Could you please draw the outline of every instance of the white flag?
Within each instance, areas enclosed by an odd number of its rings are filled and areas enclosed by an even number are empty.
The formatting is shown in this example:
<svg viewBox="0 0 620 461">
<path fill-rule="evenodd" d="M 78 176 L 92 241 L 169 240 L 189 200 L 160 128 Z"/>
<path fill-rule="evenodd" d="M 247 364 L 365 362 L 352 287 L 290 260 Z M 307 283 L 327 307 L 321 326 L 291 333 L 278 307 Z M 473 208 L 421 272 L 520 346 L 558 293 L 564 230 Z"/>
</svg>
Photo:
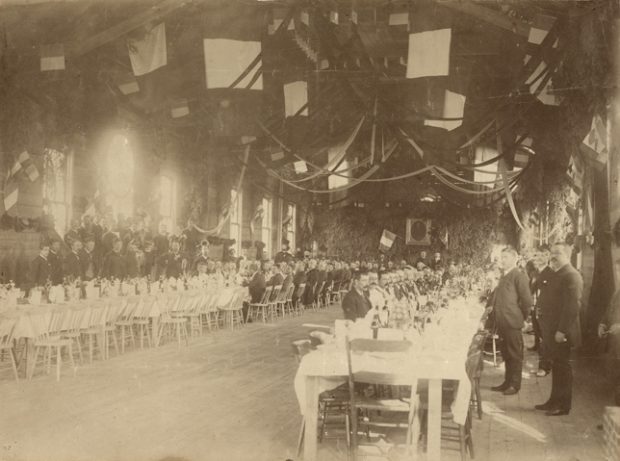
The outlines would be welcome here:
<svg viewBox="0 0 620 461">
<path fill-rule="evenodd" d="M 258 75 L 255 79 L 256 73 L 260 67 L 260 61 L 256 62 L 261 52 L 261 43 L 257 41 L 246 41 L 218 38 L 214 39 L 206 38 L 203 43 L 204 47 L 207 89 L 228 88 L 249 70 L 245 76 L 236 84 L 234 88 L 244 89 L 263 90 L 262 76 Z"/>
<path fill-rule="evenodd" d="M 464 110 L 466 100 L 466 96 L 447 90 L 446 89 L 444 97 L 444 105 L 442 113 L 442 118 L 463 118 Z M 451 121 L 445 120 L 434 120 L 425 120 L 425 125 L 443 128 L 450 131 L 462 125 L 462 120 L 455 120 Z"/>
<path fill-rule="evenodd" d="M 433 76 L 445 76 L 449 75 L 450 52 L 451 40 L 451 29 L 436 30 L 410 34 L 407 65 L 407 78 L 413 78 Z"/>
<path fill-rule="evenodd" d="M 149 73 L 167 64 L 167 55 L 166 40 L 165 23 L 154 26 L 150 31 L 149 30 L 141 40 L 133 40 L 128 43 L 129 54 L 134 75 L 139 76 Z"/>
<path fill-rule="evenodd" d="M 295 114 L 306 116 L 308 115 L 308 110 L 307 106 L 308 100 L 308 86 L 306 81 L 297 81 L 285 84 L 284 84 L 285 116 L 287 117 L 297 115 Z M 305 107 L 300 113 L 299 111 L 305 106 Z"/>
</svg>

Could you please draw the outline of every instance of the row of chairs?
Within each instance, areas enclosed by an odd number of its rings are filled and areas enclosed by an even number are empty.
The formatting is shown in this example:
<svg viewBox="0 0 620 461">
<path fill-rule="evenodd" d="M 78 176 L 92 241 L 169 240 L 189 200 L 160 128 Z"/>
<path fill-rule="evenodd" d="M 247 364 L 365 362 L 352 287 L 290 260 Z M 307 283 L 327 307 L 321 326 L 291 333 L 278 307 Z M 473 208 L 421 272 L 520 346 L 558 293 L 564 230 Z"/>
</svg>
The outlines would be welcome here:
<svg viewBox="0 0 620 461">
<path fill-rule="evenodd" d="M 379 352 L 383 354 L 401 353 L 411 346 L 407 341 L 387 340 L 355 339 L 347 342 L 348 382 L 334 390 L 323 392 L 319 398 L 319 420 L 318 441 L 334 433 L 338 438 L 344 432 L 351 459 L 355 460 L 360 425 L 369 440 L 371 426 L 378 425 L 384 427 L 406 427 L 405 445 L 409 452 L 416 449 L 418 440 L 425 432 L 428 409 L 426 392 L 423 387 L 418 386 L 416 395 L 412 398 L 411 383 L 405 382 L 397 374 L 365 372 L 361 373 L 353 373 L 353 362 L 358 354 Z M 472 433 L 472 411 L 476 410 L 482 420 L 482 401 L 480 393 L 480 379 L 483 368 L 483 348 L 489 333 L 485 330 L 476 334 L 472 340 L 465 365 L 467 374 L 472 386 L 470 405 L 465 424 L 459 425 L 442 424 L 442 439 L 458 442 L 461 460 L 465 461 L 468 453 L 471 459 L 475 457 Z M 452 420 L 450 405 L 457 389 L 452 381 L 444 381 L 442 392 L 442 421 Z M 295 355 L 299 363 L 304 355 L 312 350 L 311 340 L 304 339 L 292 342 Z M 302 422 L 297 449 L 298 457 L 301 452 L 305 423 Z M 390 414 L 402 415 L 395 418 L 385 417 Z M 368 396 L 368 386 L 372 386 L 373 392 Z M 334 422 L 341 431 L 333 431 Z"/>
<path fill-rule="evenodd" d="M 334 303 L 340 303 L 344 294 L 350 290 L 350 282 L 331 282 L 327 285 L 325 281 L 309 285 L 303 282 L 296 287 L 292 284 L 284 290 L 282 285 L 268 286 L 259 302 L 250 303 L 245 318 L 245 322 L 259 319 L 264 323 L 288 315 L 300 315 L 307 309 L 316 311 L 325 308 Z"/>
<path fill-rule="evenodd" d="M 124 353 L 129 346 L 133 349 L 156 346 L 167 341 L 176 341 L 179 347 L 183 342 L 188 345 L 190 337 L 202 335 L 206 330 L 210 331 L 224 327 L 235 329 L 243 324 L 242 310 L 246 291 L 237 290 L 232 292 L 188 292 L 181 295 L 177 293 L 161 296 L 129 297 L 118 300 L 100 299 L 92 309 L 82 309 L 78 306 L 51 312 L 46 330 L 35 338 L 28 340 L 28 347 L 33 348 L 26 372 L 27 379 L 31 379 L 38 364 L 44 363 L 49 375 L 53 358 L 56 366 L 56 379 L 59 380 L 64 355 L 75 373 L 77 361 L 84 364 L 84 349 L 87 349 L 90 364 L 97 355 L 102 360 L 108 360 L 112 349 L 117 356 Z M 18 362 L 27 356 L 26 341 L 12 336 L 18 319 L 3 319 L 0 323 L 0 364 L 11 368 L 15 379 L 19 381 Z M 162 303 L 160 316 L 153 315 L 154 303 Z"/>
</svg>

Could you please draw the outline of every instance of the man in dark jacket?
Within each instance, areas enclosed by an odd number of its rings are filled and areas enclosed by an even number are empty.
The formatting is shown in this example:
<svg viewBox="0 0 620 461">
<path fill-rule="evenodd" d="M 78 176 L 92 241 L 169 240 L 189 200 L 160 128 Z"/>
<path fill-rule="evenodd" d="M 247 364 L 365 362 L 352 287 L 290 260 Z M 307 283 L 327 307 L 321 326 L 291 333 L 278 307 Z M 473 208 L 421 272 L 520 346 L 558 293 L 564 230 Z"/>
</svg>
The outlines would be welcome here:
<svg viewBox="0 0 620 461">
<path fill-rule="evenodd" d="M 82 245 L 81 241 L 77 239 L 73 239 L 71 242 L 71 252 L 65 257 L 64 272 L 65 276 L 71 280 L 75 280 L 81 277 L 82 273 L 81 268 L 79 253 L 81 249 Z"/>
<path fill-rule="evenodd" d="M 369 276 L 358 272 L 353 275 L 353 287 L 344 297 L 342 301 L 342 307 L 345 319 L 352 320 L 365 317 L 366 313 L 371 309 L 371 303 L 365 295 L 368 289 L 369 283 Z"/>
<path fill-rule="evenodd" d="M 251 299 L 251 304 L 260 303 L 266 288 L 265 274 L 263 268 L 259 269 L 257 268 L 248 285 L 249 292 Z"/>
<path fill-rule="evenodd" d="M 32 286 L 37 287 L 45 286 L 50 278 L 51 271 L 50 264 L 48 259 L 50 248 L 48 243 L 42 243 L 40 246 L 40 254 L 31 262 L 31 282 Z"/>
<path fill-rule="evenodd" d="M 550 254 L 550 266 L 555 272 L 549 282 L 549 287 L 541 306 L 541 326 L 543 330 L 543 340 L 549 349 L 549 355 L 552 361 L 552 384 L 551 395 L 546 403 L 534 406 L 540 410 L 545 410 L 548 416 L 557 416 L 566 415 L 570 412 L 572 401 L 572 371 L 570 363 L 570 350 L 572 346 L 577 347 L 581 346 L 581 338 L 579 318 L 583 288 L 583 283 L 581 275 L 570 263 L 571 250 L 567 244 L 560 243 L 552 246 Z"/>
<path fill-rule="evenodd" d="M 113 242 L 112 251 L 107 254 L 104 260 L 101 273 L 101 276 L 110 280 L 115 279 L 123 280 L 126 276 L 126 263 L 125 259 L 121 254 L 122 242 L 119 238 Z"/>
<path fill-rule="evenodd" d="M 501 385 L 493 387 L 492 390 L 502 392 L 506 395 L 513 395 L 519 392 L 521 384 L 523 355 L 523 344 L 522 329 L 533 302 L 529 286 L 529 281 L 526 274 L 517 267 L 518 253 L 512 248 L 505 248 L 502 252 L 500 261 L 503 272 L 495 292 L 495 297 L 493 305 L 499 335 L 502 339 L 501 352 L 505 362 L 505 376 L 504 381 Z"/>
<path fill-rule="evenodd" d="M 81 270 L 81 274 L 82 280 L 88 281 L 94 278 L 98 271 L 94 252 L 95 246 L 95 237 L 86 235 L 84 245 L 79 254 Z"/>
<path fill-rule="evenodd" d="M 180 251 L 180 242 L 173 238 L 170 243 L 170 251 L 162 256 L 160 258 L 158 262 L 160 276 L 163 275 L 167 278 L 179 278 L 183 272 L 183 257 Z"/>
<path fill-rule="evenodd" d="M 61 248 L 61 244 L 60 240 L 53 240 L 51 244 L 50 250 L 47 259 L 49 261 L 50 269 L 50 280 L 53 285 L 59 285 L 63 283 L 64 274 L 63 267 L 63 260 L 60 248 Z"/>
</svg>

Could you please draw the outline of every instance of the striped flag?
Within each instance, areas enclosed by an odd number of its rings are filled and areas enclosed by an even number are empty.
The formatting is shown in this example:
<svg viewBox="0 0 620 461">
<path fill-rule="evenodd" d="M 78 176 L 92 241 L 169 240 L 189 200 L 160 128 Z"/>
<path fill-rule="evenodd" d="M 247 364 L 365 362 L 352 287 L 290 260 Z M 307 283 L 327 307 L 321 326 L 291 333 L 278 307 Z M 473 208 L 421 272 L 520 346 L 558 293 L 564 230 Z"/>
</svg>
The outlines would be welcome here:
<svg viewBox="0 0 620 461">
<path fill-rule="evenodd" d="M 389 251 L 392 247 L 395 241 L 397 236 L 393 233 L 385 229 L 384 228 L 379 244 L 379 250 L 385 252 Z"/>
</svg>

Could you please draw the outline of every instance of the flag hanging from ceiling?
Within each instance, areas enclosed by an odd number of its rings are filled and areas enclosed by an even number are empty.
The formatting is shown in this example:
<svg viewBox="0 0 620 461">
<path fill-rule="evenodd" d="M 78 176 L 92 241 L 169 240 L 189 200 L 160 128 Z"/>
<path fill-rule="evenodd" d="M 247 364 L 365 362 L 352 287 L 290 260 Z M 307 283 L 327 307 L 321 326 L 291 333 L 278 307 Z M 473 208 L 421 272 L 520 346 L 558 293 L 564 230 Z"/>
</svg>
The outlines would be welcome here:
<svg viewBox="0 0 620 461">
<path fill-rule="evenodd" d="M 580 195 L 583 188 L 584 172 L 585 174 L 583 163 L 581 159 L 578 155 L 575 155 L 570 158 L 568 169 L 568 175 L 572 182 L 572 186 L 574 191 L 579 195 Z"/>
<path fill-rule="evenodd" d="M 297 115 L 308 116 L 308 86 L 306 81 L 297 81 L 289 83 L 283 85 L 284 92 L 285 110 L 285 116 L 288 117 Z"/>
<path fill-rule="evenodd" d="M 261 39 L 270 19 L 271 12 L 257 6 L 246 6 L 240 10 L 234 1 L 209 13 L 205 18 L 205 27 L 203 39 L 203 45 L 205 61 L 206 85 L 208 89 L 229 88 L 263 90 L 262 61 L 262 48 Z"/>
<path fill-rule="evenodd" d="M 443 118 L 463 118 L 466 96 L 447 90 L 445 90 L 443 109 L 442 114 Z M 462 120 L 434 120 L 425 120 L 425 125 L 443 128 L 450 131 L 462 125 Z"/>
<path fill-rule="evenodd" d="M 137 80 L 131 75 L 127 75 L 119 79 L 117 84 L 120 91 L 125 95 L 129 95 L 134 94 L 140 91 L 140 88 Z"/>
<path fill-rule="evenodd" d="M 39 178 L 39 172 L 35 164 L 34 163 L 30 163 L 25 169 L 26 174 L 31 182 L 37 181 L 35 180 Z"/>
<path fill-rule="evenodd" d="M 25 165 L 28 160 L 30 160 L 30 156 L 27 151 L 24 151 L 20 153 L 20 154 L 15 161 L 15 162 L 10 171 L 10 173 L 9 177 L 11 177 L 17 174 Z"/>
<path fill-rule="evenodd" d="M 166 30 L 163 22 L 149 29 L 147 28 L 143 37 L 136 39 L 128 40 L 127 44 L 131 63 L 134 75 L 139 76 L 147 74 L 166 65 L 167 61 Z"/>
<path fill-rule="evenodd" d="M 301 160 L 299 161 L 294 162 L 293 167 L 294 165 L 294 171 L 298 174 L 304 173 L 308 172 L 308 170 L 306 162 Z"/>
<path fill-rule="evenodd" d="M 186 99 L 182 99 L 175 101 L 172 105 L 171 110 L 171 114 L 172 118 L 180 118 L 189 115 L 190 112 L 188 103 Z"/>
<path fill-rule="evenodd" d="M 414 78 L 436 76 L 449 76 L 450 52 L 452 29 L 435 30 L 409 34 L 409 42 L 406 78 Z"/>
<path fill-rule="evenodd" d="M 393 26 L 409 26 L 409 12 L 406 8 L 405 10 L 394 11 L 389 14 L 388 21 L 388 25 Z"/>
<path fill-rule="evenodd" d="M 491 188 L 495 187 L 495 181 L 498 180 L 498 160 L 488 165 L 482 166 L 478 166 L 474 172 L 474 181 L 479 182 L 486 187 Z M 482 146 L 478 146 L 475 151 L 475 163 L 478 164 L 492 159 L 498 156 L 498 152 L 495 148 Z"/>
<path fill-rule="evenodd" d="M 550 16 L 546 15 L 538 14 L 534 19 L 532 26 L 530 28 L 528 36 L 528 42 L 537 45 L 541 45 L 549 32 L 555 23 L 557 18 Z M 553 47 L 557 47 L 558 43 L 557 39 Z"/>
<path fill-rule="evenodd" d="M 64 46 L 61 44 L 53 44 L 51 45 L 43 45 L 40 50 L 41 55 L 40 60 L 40 70 L 43 71 L 65 70 L 65 57 Z"/>
<path fill-rule="evenodd" d="M 605 123 L 600 115 L 596 114 L 592 119 L 591 128 L 589 132 L 583 140 L 580 147 L 582 152 L 586 155 L 586 158 L 592 161 L 596 167 L 602 167 L 607 163 L 608 157 L 607 136 L 607 132 Z"/>
<path fill-rule="evenodd" d="M 392 247 L 395 241 L 397 236 L 393 233 L 385 229 L 384 228 L 379 244 L 379 250 L 385 252 L 389 251 Z"/>
</svg>

